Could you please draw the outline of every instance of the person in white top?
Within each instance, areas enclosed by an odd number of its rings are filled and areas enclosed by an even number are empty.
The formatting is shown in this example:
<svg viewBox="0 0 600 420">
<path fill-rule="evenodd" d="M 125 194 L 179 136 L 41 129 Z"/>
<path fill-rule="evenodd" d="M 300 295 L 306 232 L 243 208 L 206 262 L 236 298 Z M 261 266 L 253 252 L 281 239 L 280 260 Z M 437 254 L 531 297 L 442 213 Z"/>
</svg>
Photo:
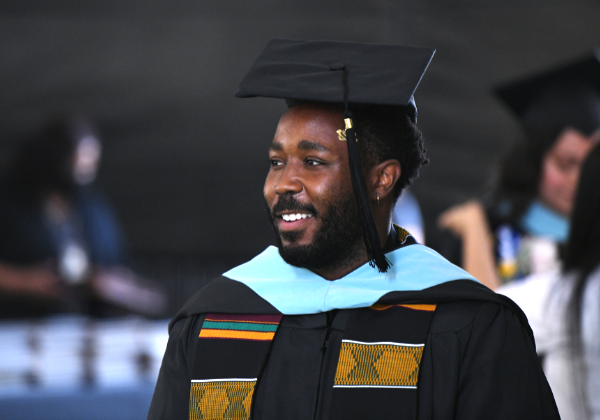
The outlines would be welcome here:
<svg viewBox="0 0 600 420">
<path fill-rule="evenodd" d="M 513 299 L 525 311 L 535 335 L 537 350 L 542 362 L 546 376 L 551 387 L 562 419 L 600 419 L 600 146 L 596 146 L 584 163 L 578 187 L 568 240 L 563 260 L 562 270 L 535 276 L 501 287 L 496 291 Z"/>
</svg>

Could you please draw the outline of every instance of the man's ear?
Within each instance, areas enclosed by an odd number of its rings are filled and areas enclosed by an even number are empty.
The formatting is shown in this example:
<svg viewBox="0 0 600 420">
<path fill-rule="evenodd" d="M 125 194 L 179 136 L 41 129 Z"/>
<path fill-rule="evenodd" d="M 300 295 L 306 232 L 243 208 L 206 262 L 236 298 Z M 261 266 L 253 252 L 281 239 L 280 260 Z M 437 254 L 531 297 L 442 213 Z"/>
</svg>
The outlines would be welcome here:
<svg viewBox="0 0 600 420">
<path fill-rule="evenodd" d="M 369 171 L 367 185 L 370 200 L 376 202 L 378 195 L 380 201 L 392 196 L 393 190 L 401 175 L 401 166 L 398 160 L 394 159 L 389 159 L 376 165 Z"/>
</svg>

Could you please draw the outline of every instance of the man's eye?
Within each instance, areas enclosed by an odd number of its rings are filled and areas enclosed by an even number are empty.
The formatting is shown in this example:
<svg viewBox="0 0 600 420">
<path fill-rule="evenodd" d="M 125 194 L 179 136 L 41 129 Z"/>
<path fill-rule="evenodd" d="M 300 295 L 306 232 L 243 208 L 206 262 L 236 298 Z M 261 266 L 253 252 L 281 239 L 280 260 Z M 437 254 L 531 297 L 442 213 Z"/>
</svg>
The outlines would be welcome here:
<svg viewBox="0 0 600 420">
<path fill-rule="evenodd" d="M 320 163 L 322 162 L 312 159 L 306 159 L 306 164 L 310 166 L 314 166 L 322 164 Z"/>
<path fill-rule="evenodd" d="M 271 167 L 275 167 L 283 165 L 283 164 L 284 163 L 279 160 L 275 159 L 271 159 L 270 162 Z"/>
</svg>

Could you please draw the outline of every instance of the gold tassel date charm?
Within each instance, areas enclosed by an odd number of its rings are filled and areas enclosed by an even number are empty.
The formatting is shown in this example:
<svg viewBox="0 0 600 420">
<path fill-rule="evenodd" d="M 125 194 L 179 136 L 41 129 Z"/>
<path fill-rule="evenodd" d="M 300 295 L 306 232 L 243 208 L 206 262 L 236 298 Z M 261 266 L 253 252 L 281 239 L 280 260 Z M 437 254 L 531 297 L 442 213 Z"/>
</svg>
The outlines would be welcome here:
<svg viewBox="0 0 600 420">
<path fill-rule="evenodd" d="M 336 131 L 338 135 L 338 139 L 341 141 L 347 141 L 346 130 L 351 128 L 353 127 L 352 120 L 353 119 L 347 118 L 345 120 L 344 118 L 345 124 L 345 128 L 344 130 L 340 129 Z M 358 142 L 358 139 L 355 140 Z"/>
</svg>

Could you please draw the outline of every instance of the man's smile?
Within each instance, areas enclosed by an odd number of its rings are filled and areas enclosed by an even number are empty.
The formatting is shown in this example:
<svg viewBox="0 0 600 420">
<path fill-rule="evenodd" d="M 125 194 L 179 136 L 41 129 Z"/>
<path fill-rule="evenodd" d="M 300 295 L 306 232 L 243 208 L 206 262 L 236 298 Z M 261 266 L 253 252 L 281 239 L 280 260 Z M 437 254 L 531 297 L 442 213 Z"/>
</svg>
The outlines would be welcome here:
<svg viewBox="0 0 600 420">
<path fill-rule="evenodd" d="M 284 211 L 278 213 L 276 218 L 278 226 L 280 230 L 289 231 L 298 229 L 306 227 L 310 223 L 314 217 L 314 215 L 312 212 L 302 211 L 291 211 Z"/>
</svg>

